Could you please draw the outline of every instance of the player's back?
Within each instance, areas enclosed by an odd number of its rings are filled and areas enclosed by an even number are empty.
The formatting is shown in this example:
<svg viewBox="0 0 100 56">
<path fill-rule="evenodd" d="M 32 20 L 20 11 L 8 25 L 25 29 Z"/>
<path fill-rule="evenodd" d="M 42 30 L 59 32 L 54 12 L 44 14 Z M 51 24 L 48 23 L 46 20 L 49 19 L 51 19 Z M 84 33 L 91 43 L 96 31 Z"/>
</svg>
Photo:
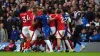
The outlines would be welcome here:
<svg viewBox="0 0 100 56">
<path fill-rule="evenodd" d="M 21 12 L 20 17 L 22 21 L 23 26 L 30 26 L 31 24 L 31 20 L 27 12 L 23 13 L 22 14 Z"/>
<path fill-rule="evenodd" d="M 48 25 L 49 23 L 48 22 L 49 18 L 50 17 L 45 14 L 44 14 L 41 16 L 42 20 L 43 27 L 50 26 Z"/>
<path fill-rule="evenodd" d="M 56 18 L 57 20 L 57 29 L 60 30 L 64 30 L 65 29 L 65 25 L 63 17 L 61 14 L 58 14 Z"/>
<path fill-rule="evenodd" d="M 55 24 L 55 20 L 51 20 L 50 23 L 50 27 L 55 27 L 56 25 Z M 50 19 L 53 18 L 57 17 L 56 16 L 56 14 L 51 14 L 49 15 Z"/>
</svg>

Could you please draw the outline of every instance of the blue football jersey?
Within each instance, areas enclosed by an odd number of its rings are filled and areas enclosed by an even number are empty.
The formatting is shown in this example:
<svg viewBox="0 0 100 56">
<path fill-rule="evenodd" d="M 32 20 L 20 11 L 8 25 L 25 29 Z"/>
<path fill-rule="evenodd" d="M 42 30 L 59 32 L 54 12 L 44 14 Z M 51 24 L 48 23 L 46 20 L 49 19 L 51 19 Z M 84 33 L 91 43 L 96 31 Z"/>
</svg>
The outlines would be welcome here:
<svg viewBox="0 0 100 56">
<path fill-rule="evenodd" d="M 64 21 L 67 22 L 68 21 L 68 17 L 70 17 L 65 14 L 67 13 L 62 14 L 63 18 L 64 16 Z"/>
<path fill-rule="evenodd" d="M 37 16 L 36 19 L 41 20 L 43 29 L 42 31 L 43 31 L 45 37 L 49 37 L 50 36 L 50 32 L 49 21 L 49 16 L 45 14 L 41 15 L 43 16 Z"/>
</svg>

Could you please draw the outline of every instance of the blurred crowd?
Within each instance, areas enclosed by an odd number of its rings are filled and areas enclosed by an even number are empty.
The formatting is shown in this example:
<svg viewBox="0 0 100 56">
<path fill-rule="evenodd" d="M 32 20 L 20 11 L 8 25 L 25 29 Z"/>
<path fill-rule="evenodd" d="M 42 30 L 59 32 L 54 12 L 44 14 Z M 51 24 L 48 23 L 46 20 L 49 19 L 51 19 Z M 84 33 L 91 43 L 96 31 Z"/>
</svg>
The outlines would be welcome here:
<svg viewBox="0 0 100 56">
<path fill-rule="evenodd" d="M 20 19 L 21 8 L 24 6 L 26 6 L 30 8 L 36 6 L 40 7 L 41 8 L 47 8 L 45 9 L 52 7 L 54 7 L 56 9 L 60 9 L 67 8 L 67 11 L 66 11 L 69 15 L 71 19 L 71 23 L 68 23 L 71 25 L 69 26 L 71 31 L 73 33 L 72 31 L 75 30 L 77 31 L 75 32 L 74 33 L 78 33 L 78 31 L 81 38 L 80 42 L 81 41 L 91 41 L 89 42 L 94 41 L 92 42 L 96 41 L 100 41 L 100 4 L 95 2 L 95 0 L 0 0 L 0 42 L 7 42 L 11 39 L 15 40 L 16 41 L 20 40 L 20 36 L 22 27 L 22 23 Z M 84 26 L 81 29 L 80 25 Z M 72 38 L 75 39 L 80 39 L 76 37 L 77 38 Z M 99 0 L 98 1 L 99 3 Z"/>
</svg>

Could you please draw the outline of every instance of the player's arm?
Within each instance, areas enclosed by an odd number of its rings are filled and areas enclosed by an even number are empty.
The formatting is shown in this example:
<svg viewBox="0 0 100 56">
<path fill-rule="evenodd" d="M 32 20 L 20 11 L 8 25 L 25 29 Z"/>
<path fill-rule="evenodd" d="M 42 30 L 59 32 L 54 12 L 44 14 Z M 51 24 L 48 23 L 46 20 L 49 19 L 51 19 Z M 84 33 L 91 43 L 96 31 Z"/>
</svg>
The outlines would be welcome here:
<svg viewBox="0 0 100 56">
<path fill-rule="evenodd" d="M 38 20 L 41 20 L 42 19 L 41 16 L 36 16 L 37 21 Z"/>
<path fill-rule="evenodd" d="M 54 18 L 50 18 L 51 21 L 56 19 Z"/>
<path fill-rule="evenodd" d="M 41 16 L 36 16 L 35 20 L 32 20 L 32 25 L 35 26 L 37 25 L 39 20 L 41 20 Z"/>
<path fill-rule="evenodd" d="M 50 18 L 51 22 L 52 20 L 56 20 L 57 19 L 57 15 L 53 16 L 55 15 L 51 15 Z"/>
<path fill-rule="evenodd" d="M 35 26 L 38 24 L 38 20 L 32 20 L 32 25 Z"/>
</svg>

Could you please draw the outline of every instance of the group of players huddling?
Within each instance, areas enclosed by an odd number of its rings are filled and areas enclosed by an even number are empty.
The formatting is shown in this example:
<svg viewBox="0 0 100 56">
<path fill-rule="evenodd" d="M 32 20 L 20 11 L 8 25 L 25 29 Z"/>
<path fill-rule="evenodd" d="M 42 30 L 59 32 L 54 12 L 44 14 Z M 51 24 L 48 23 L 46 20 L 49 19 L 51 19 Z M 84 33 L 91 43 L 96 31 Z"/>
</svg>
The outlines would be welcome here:
<svg viewBox="0 0 100 56">
<path fill-rule="evenodd" d="M 72 43 L 69 39 L 68 41 L 68 37 L 71 37 L 71 33 L 70 31 L 69 24 L 71 21 L 71 20 L 67 12 L 66 13 L 66 9 L 60 10 L 62 9 L 56 9 L 52 7 L 51 7 L 47 9 L 42 9 L 38 7 L 29 8 L 25 6 L 23 6 L 21 10 L 22 10 L 21 15 L 20 13 L 20 18 L 22 21 L 22 26 L 23 24 L 21 37 L 23 41 L 22 40 L 21 47 L 21 51 L 27 52 L 32 50 L 35 51 L 34 48 L 39 49 L 35 47 L 40 47 L 38 46 L 42 45 L 42 51 L 50 52 L 54 52 L 56 49 L 56 52 L 60 52 L 63 50 L 64 52 L 67 51 L 71 52 L 75 51 L 75 50 L 72 45 Z M 61 49 L 61 44 L 62 46 L 62 50 Z"/>
</svg>

